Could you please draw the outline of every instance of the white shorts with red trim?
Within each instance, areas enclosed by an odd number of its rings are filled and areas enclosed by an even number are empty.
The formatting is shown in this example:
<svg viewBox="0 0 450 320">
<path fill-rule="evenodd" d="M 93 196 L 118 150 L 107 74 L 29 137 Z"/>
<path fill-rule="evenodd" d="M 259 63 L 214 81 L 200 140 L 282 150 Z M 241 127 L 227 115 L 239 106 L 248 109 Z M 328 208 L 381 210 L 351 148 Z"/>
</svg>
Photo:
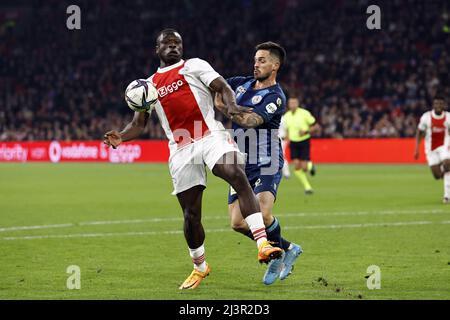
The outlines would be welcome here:
<svg viewBox="0 0 450 320">
<path fill-rule="evenodd" d="M 245 164 L 245 154 L 240 152 L 237 145 L 228 132 L 224 131 L 213 131 L 208 135 L 181 148 L 172 153 L 169 159 L 169 168 L 173 183 L 174 188 L 173 195 L 180 193 L 198 185 L 206 186 L 207 177 L 206 176 L 206 165 L 211 171 L 224 154 L 235 152 L 238 154 L 238 164 Z M 226 158 L 225 163 L 232 163 L 233 158 L 231 153 L 229 158 Z"/>
<path fill-rule="evenodd" d="M 441 146 L 431 151 L 429 151 L 426 155 L 427 161 L 429 166 L 433 166 L 441 164 L 444 160 L 449 159 L 450 159 L 450 145 L 449 147 L 445 146 Z"/>
</svg>

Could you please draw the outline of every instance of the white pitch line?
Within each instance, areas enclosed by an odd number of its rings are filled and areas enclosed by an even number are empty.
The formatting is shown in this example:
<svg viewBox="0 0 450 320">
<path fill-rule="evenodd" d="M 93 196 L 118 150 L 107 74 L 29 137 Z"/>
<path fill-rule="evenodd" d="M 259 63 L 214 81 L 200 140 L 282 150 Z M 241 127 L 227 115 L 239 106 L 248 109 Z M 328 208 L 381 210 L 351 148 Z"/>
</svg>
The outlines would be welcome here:
<svg viewBox="0 0 450 320">
<path fill-rule="evenodd" d="M 59 228 L 72 227 L 76 225 L 72 223 L 66 223 L 64 224 L 55 224 L 47 225 L 27 226 L 17 226 L 2 228 L 0 228 L 0 232 L 11 231 L 27 230 L 42 229 Z"/>
<path fill-rule="evenodd" d="M 155 223 L 174 221 L 183 221 L 183 217 L 166 217 L 164 218 L 136 219 L 118 220 L 92 221 L 88 221 L 76 223 L 53 224 L 47 225 L 23 226 L 16 226 L 0 228 L 0 232 L 31 230 L 72 227 L 83 226 L 105 225 L 124 224 Z M 275 216 L 280 218 L 299 217 L 337 216 L 354 216 L 377 215 L 404 215 L 427 214 L 443 214 L 447 212 L 440 210 L 401 210 L 397 211 L 393 210 L 383 211 L 375 212 L 377 211 L 335 212 L 316 212 L 294 213 L 276 214 Z M 228 219 L 228 215 L 222 216 L 206 216 L 201 219 L 203 220 L 224 220 Z"/>
<path fill-rule="evenodd" d="M 1 239 L 8 241 L 14 240 L 26 240 L 49 239 L 83 238 L 106 237 L 140 236 L 162 235 L 169 234 L 169 235 L 176 234 L 182 234 L 183 230 L 172 230 L 170 231 L 126 232 L 110 233 L 80 233 L 76 234 L 54 235 L 20 236 L 22 237 L 5 237 Z M 377 227 L 413 226 L 418 225 L 445 224 L 450 224 L 450 220 L 446 221 L 441 221 L 437 222 L 429 221 L 419 221 L 397 222 L 375 223 L 351 224 L 314 225 L 304 226 L 287 226 L 283 228 L 288 230 L 303 229 L 331 229 L 354 228 Z M 219 229 L 211 229 L 205 230 L 206 233 L 223 232 L 232 232 L 231 228 L 221 228 Z"/>
</svg>

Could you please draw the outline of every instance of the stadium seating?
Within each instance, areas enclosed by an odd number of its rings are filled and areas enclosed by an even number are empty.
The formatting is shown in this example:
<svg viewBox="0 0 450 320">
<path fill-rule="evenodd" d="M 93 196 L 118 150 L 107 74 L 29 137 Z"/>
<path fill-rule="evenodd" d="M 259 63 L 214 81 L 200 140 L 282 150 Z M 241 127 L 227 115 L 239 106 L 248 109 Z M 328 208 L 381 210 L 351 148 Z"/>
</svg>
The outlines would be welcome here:
<svg viewBox="0 0 450 320">
<path fill-rule="evenodd" d="M 164 27 L 175 27 L 183 34 L 186 57 L 200 57 L 208 61 L 224 76 L 252 74 L 254 45 L 269 40 L 280 42 L 287 49 L 288 60 L 279 80 L 289 94 L 299 96 L 303 104 L 317 116 L 323 127 L 318 137 L 412 137 L 414 133 L 418 118 L 430 105 L 430 98 L 439 86 L 450 96 L 449 76 L 450 57 L 445 48 L 450 48 L 449 19 L 445 12 L 445 1 L 381 1 L 382 30 L 368 30 L 365 25 L 367 1 L 266 1 L 264 6 L 257 1 L 201 1 L 201 5 L 190 1 L 153 1 L 150 8 L 145 1 L 78 1 L 82 15 L 81 30 L 69 31 L 65 26 L 65 5 L 63 1 L 15 1 L 8 5 L 3 2 L 0 20 L 0 141 L 49 140 L 80 140 L 99 139 L 106 130 L 120 128 L 131 119 L 132 114 L 123 101 L 123 92 L 127 84 L 134 79 L 148 77 L 159 65 L 154 53 L 155 35 Z M 154 113 L 142 138 L 159 139 L 165 138 Z"/>
</svg>

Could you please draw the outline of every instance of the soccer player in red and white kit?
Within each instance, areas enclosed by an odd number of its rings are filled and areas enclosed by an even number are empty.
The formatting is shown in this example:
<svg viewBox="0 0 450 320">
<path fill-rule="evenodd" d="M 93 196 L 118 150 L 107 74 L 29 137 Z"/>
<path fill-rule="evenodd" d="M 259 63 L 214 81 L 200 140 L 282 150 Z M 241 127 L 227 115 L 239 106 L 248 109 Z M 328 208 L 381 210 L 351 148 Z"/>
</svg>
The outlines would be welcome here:
<svg viewBox="0 0 450 320">
<path fill-rule="evenodd" d="M 214 119 L 213 94 L 220 93 L 230 114 L 236 115 L 246 113 L 245 109 L 237 105 L 234 94 L 227 82 L 205 61 L 198 58 L 183 60 L 183 43 L 180 35 L 175 29 L 165 29 L 159 33 L 156 42 L 156 53 L 160 60 L 160 67 L 149 79 L 157 89 L 159 100 L 155 108 L 161 124 L 169 141 L 170 156 L 169 161 L 169 169 L 173 180 L 174 192 L 182 208 L 184 216 L 184 233 L 194 265 L 194 269 L 188 278 L 181 284 L 180 289 L 195 289 L 210 272 L 210 266 L 206 263 L 204 243 L 205 234 L 201 221 L 202 195 L 206 185 L 206 166 L 217 176 L 229 183 L 237 191 L 241 211 L 257 242 L 259 262 L 268 262 L 281 256 L 283 251 L 268 242 L 262 215 L 258 202 L 240 164 L 245 162 L 244 156 L 222 124 Z M 111 130 L 104 135 L 104 142 L 109 146 L 117 147 L 120 143 L 137 138 L 143 131 L 148 121 L 149 112 L 135 112 L 133 120 L 120 132 Z"/>
<path fill-rule="evenodd" d="M 433 175 L 435 179 L 444 179 L 444 196 L 443 203 L 448 205 L 450 197 L 450 112 L 445 111 L 446 106 L 444 96 L 437 94 L 433 100 L 433 109 L 423 114 L 420 120 L 416 136 L 415 160 L 419 158 L 419 146 L 422 139 L 425 138 L 425 154 Z"/>
</svg>

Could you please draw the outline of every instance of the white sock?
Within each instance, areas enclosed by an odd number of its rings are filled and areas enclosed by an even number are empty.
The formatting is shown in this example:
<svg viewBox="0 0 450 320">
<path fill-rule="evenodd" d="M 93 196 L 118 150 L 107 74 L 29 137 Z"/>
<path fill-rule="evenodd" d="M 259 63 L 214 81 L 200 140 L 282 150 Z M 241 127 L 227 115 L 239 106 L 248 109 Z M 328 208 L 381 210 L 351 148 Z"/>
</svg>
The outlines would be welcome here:
<svg viewBox="0 0 450 320">
<path fill-rule="evenodd" d="M 287 160 L 285 160 L 284 163 L 283 167 L 282 171 L 283 169 L 283 173 L 286 177 L 290 176 L 290 172 L 289 165 Z"/>
<path fill-rule="evenodd" d="M 262 214 L 261 212 L 257 212 L 246 217 L 245 220 L 247 223 L 253 235 L 254 239 L 257 243 L 258 249 L 262 242 L 267 240 L 267 237 L 264 223 Z"/>
<path fill-rule="evenodd" d="M 449 198 L 450 200 L 450 172 L 448 172 L 444 174 L 444 198 Z"/>
<path fill-rule="evenodd" d="M 205 251 L 203 243 L 199 248 L 195 249 L 193 249 L 189 248 L 190 255 L 194 264 L 194 268 L 202 272 L 205 272 L 206 270 Z"/>
</svg>

